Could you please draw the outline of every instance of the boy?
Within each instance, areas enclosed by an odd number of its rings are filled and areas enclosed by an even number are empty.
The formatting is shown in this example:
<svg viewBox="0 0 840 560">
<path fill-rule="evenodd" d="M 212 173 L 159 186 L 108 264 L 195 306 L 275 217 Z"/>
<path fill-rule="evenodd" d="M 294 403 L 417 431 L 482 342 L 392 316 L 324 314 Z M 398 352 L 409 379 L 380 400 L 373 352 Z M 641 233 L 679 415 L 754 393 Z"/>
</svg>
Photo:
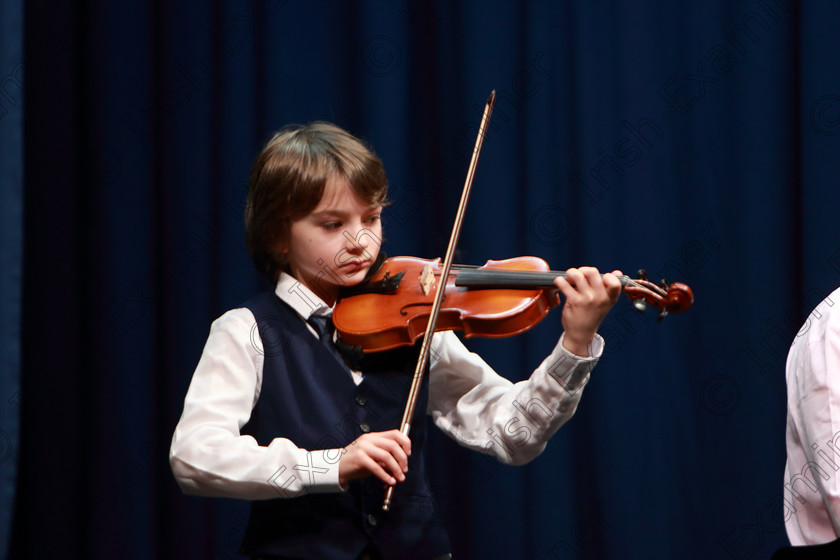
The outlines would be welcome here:
<svg viewBox="0 0 840 560">
<path fill-rule="evenodd" d="M 449 558 L 449 541 L 428 504 L 430 493 L 424 465 L 425 413 L 438 427 L 461 444 L 512 464 L 523 464 L 541 453 L 550 437 L 574 413 L 584 384 L 604 345 L 596 329 L 621 292 L 617 272 L 601 276 L 595 268 L 572 269 L 555 283 L 565 299 L 562 315 L 564 333 L 553 352 L 527 380 L 514 385 L 494 372 L 479 356 L 469 352 L 452 332 L 436 332 L 409 438 L 397 431 L 418 353 L 415 347 L 373 354 L 351 369 L 337 356 L 332 333 L 317 324 L 330 314 L 342 288 L 362 283 L 380 251 L 382 209 L 388 184 L 380 159 L 352 135 L 326 122 L 279 131 L 266 145 L 252 167 L 246 211 L 247 246 L 257 268 L 276 285 L 274 292 L 262 294 L 215 320 L 185 401 L 184 411 L 173 438 L 170 458 L 173 471 L 184 492 L 253 500 L 241 552 L 254 558 L 409 559 Z M 526 436 L 514 426 L 522 420 L 522 406 L 540 426 Z M 382 512 L 383 483 L 396 487 L 390 512 Z"/>
</svg>

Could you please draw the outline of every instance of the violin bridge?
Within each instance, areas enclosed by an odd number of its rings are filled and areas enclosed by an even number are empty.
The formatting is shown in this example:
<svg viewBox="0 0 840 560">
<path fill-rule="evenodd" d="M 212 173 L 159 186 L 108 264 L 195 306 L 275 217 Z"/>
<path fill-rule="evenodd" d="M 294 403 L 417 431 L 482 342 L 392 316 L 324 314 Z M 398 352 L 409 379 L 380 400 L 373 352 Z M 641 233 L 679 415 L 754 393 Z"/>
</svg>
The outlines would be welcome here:
<svg viewBox="0 0 840 560">
<path fill-rule="evenodd" d="M 434 283 L 435 276 L 433 271 L 433 267 L 431 263 L 427 263 L 420 275 L 420 285 L 424 295 L 429 295 L 431 288 Z"/>
</svg>

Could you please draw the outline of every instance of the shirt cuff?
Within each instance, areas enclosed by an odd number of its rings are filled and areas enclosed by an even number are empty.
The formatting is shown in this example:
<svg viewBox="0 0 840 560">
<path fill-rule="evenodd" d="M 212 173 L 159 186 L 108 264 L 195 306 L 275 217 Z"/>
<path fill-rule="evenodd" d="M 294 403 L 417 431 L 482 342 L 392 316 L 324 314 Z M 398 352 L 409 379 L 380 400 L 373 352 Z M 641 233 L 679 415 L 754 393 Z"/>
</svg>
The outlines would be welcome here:
<svg viewBox="0 0 840 560">
<path fill-rule="evenodd" d="M 593 358 L 597 360 L 602 355 L 605 344 L 603 339 L 597 332 L 589 345 L 589 356 L 579 356 L 569 351 L 562 345 L 565 338 L 565 332 L 561 334 L 561 335 L 554 352 L 557 352 L 558 348 L 568 355 L 580 359 L 584 359 Z"/>
<path fill-rule="evenodd" d="M 345 450 L 339 448 L 305 452 L 295 466 L 289 469 L 285 466 L 281 467 L 268 481 L 280 498 L 289 498 L 308 493 L 320 493 L 341 492 L 347 490 L 339 484 L 339 461 Z"/>
<path fill-rule="evenodd" d="M 566 333 L 563 333 L 560 338 L 552 353 L 545 362 L 547 374 L 564 387 L 568 392 L 573 393 L 580 389 L 587 382 L 590 373 L 603 353 L 605 342 L 600 335 L 596 334 L 589 346 L 590 356 L 584 357 L 571 353 L 562 344 Z"/>
</svg>

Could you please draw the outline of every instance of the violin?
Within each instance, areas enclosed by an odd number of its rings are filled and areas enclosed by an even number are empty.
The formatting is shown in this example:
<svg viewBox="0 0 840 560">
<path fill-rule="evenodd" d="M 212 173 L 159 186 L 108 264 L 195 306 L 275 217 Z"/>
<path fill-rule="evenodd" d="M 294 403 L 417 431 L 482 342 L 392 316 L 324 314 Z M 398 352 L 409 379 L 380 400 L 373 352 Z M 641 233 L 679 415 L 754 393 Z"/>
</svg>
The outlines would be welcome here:
<svg viewBox="0 0 840 560">
<path fill-rule="evenodd" d="M 551 271 L 544 260 L 534 257 L 518 257 L 499 261 L 491 260 L 481 266 L 453 265 L 444 287 L 445 291 L 434 331 L 461 330 L 468 337 L 508 337 L 527 331 L 540 322 L 559 301 L 554 279 L 565 275 L 565 271 Z M 364 352 L 376 352 L 414 344 L 425 333 L 442 272 L 440 259 L 430 260 L 401 256 L 386 259 L 364 283 L 344 290 L 334 309 L 333 322 L 343 344 L 360 348 Z M 619 277 L 623 291 L 641 312 L 650 305 L 660 310 L 659 320 L 669 313 L 682 313 L 693 304 L 693 292 L 687 285 L 678 282 L 658 285 L 649 281 L 641 270 L 640 278 Z"/>
</svg>

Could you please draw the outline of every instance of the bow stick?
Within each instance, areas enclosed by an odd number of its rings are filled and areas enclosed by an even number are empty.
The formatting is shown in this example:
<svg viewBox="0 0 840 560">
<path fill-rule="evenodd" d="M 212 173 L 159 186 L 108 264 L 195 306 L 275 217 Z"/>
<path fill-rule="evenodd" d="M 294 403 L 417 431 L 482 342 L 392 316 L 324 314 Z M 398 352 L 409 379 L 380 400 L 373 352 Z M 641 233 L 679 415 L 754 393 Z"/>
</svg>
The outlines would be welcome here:
<svg viewBox="0 0 840 560">
<path fill-rule="evenodd" d="M 488 98 L 484 110 L 463 190 L 438 283 L 438 287 L 425 332 L 400 428 L 401 433 L 407 436 L 410 430 L 412 418 L 419 394 L 419 390 L 422 382 L 423 372 L 428 361 L 429 350 L 443 298 L 453 259 L 455 248 L 457 244 L 481 149 L 495 101 L 496 91 L 492 90 Z M 388 486 L 382 507 L 382 511 L 389 511 L 394 487 Z"/>
</svg>

